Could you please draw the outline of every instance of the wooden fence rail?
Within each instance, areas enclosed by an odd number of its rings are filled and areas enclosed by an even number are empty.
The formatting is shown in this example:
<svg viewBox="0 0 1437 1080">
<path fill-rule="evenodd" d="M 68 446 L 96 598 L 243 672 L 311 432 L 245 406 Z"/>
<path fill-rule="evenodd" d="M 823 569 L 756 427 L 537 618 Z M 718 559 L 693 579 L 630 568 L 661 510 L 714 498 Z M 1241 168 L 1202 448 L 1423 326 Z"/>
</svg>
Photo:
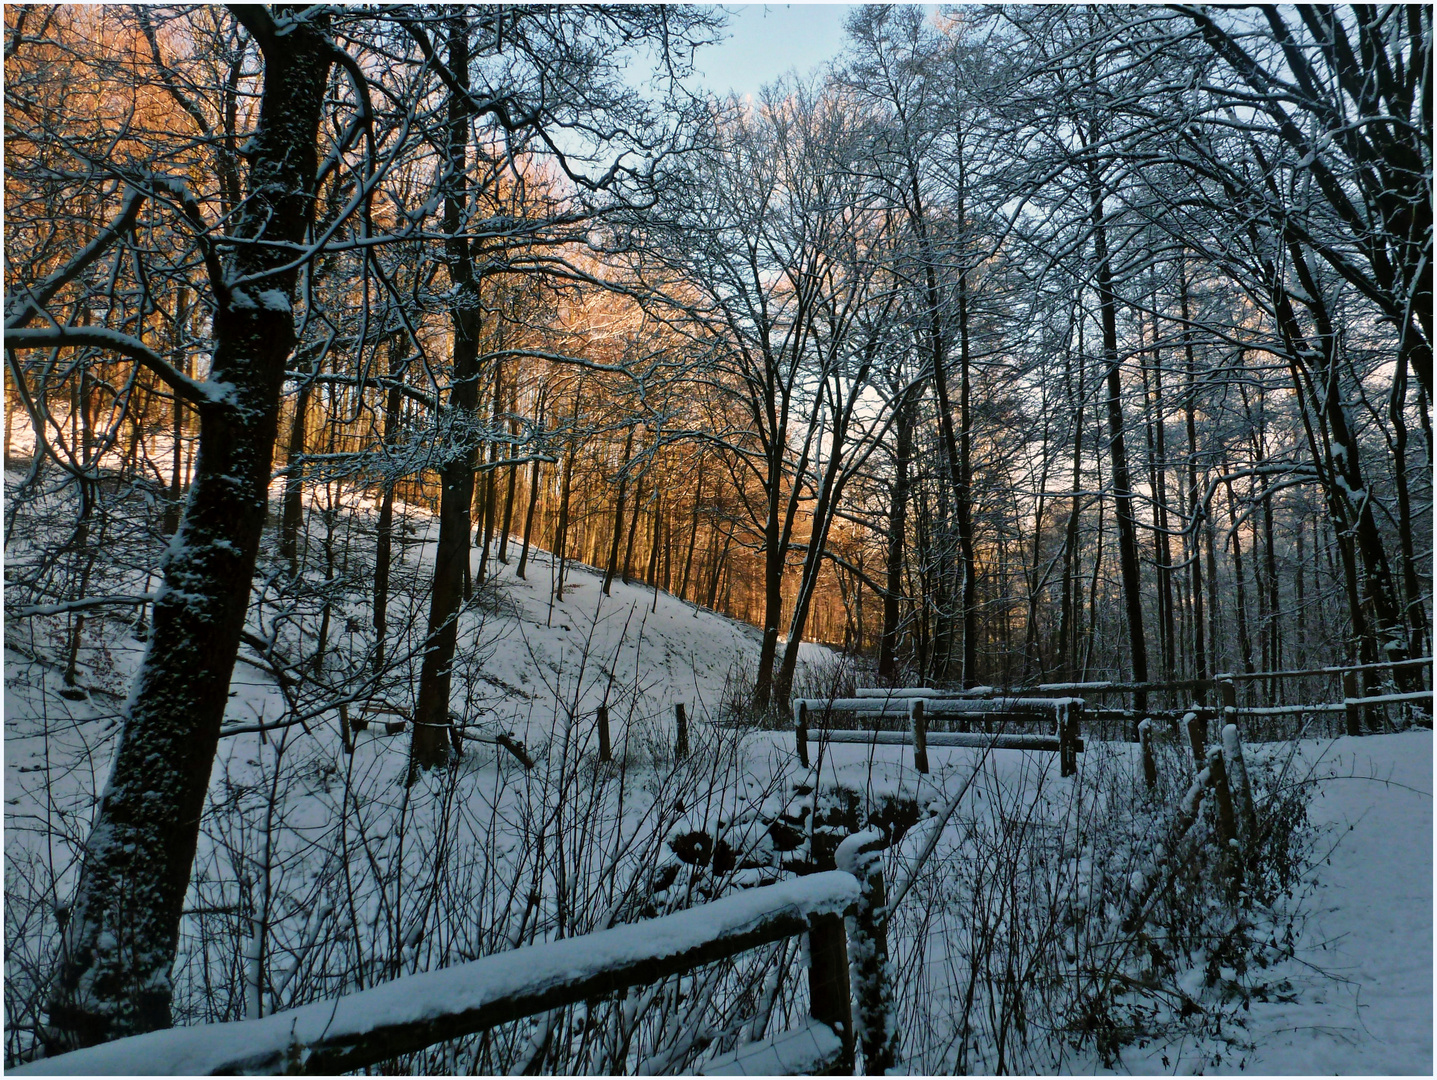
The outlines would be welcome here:
<svg viewBox="0 0 1437 1080">
<path fill-rule="evenodd" d="M 929 715 L 958 715 L 1005 708 L 1026 711 L 1034 702 L 1061 701 L 1064 697 L 1037 697 L 1033 696 L 1081 694 L 1101 699 L 1110 696 L 1192 692 L 1200 703 L 1181 702 L 1176 708 L 1100 708 L 1086 707 L 1083 719 L 1102 725 L 1116 722 L 1127 726 L 1129 739 L 1137 740 L 1137 723 L 1148 716 L 1178 722 L 1195 711 L 1202 720 L 1230 722 L 1240 716 L 1262 718 L 1345 713 L 1347 734 L 1360 734 L 1362 718 L 1385 706 L 1432 703 L 1431 690 L 1402 693 L 1361 693 L 1357 673 L 1432 665 L 1432 656 L 1380 663 L 1248 673 L 1217 673 L 1213 678 L 1144 682 L 1096 681 L 1039 684 L 1035 686 L 1003 689 L 987 686 L 956 690 L 925 687 L 859 688 L 852 699 L 836 699 L 830 707 L 848 709 L 859 716 L 900 716 L 911 699 L 921 698 Z M 1306 704 L 1237 705 L 1237 687 L 1242 683 L 1338 676 L 1342 679 L 1342 694 L 1339 700 Z M 1008 715 L 1005 720 L 1022 720 L 1022 715 Z M 1430 721 L 1418 716 L 1416 722 L 1430 725 Z"/>
<path fill-rule="evenodd" d="M 982 699 L 922 696 L 923 690 L 906 688 L 884 692 L 881 698 L 871 690 L 860 690 L 854 698 L 816 699 L 795 699 L 792 704 L 798 755 L 804 768 L 809 766 L 809 742 L 880 745 L 913 745 L 915 767 L 920 774 L 929 772 L 927 749 L 931 746 L 1050 751 L 1059 752 L 1061 776 L 1076 774 L 1076 755 L 1084 749 L 1080 733 L 1084 702 L 1079 698 L 1006 697 Z M 933 732 L 928 723 L 930 716 L 986 721 L 1053 724 L 1052 734 L 1027 734 L 959 732 Z M 908 730 L 848 729 L 830 727 L 828 721 L 836 715 L 849 716 L 859 720 L 908 719 Z M 822 723 L 818 732 L 812 727 L 815 721 Z"/>
<path fill-rule="evenodd" d="M 852 873 L 830 871 L 747 891 L 674 914 L 566 940 L 541 943 L 437 971 L 405 977 L 366 990 L 252 1020 L 182 1027 L 138 1035 L 30 1063 L 10 1072 L 15 1075 L 182 1075 L 311 1073 L 330 1074 L 362 1068 L 500 1024 L 649 983 L 792 936 L 809 935 L 811 1021 L 801 1026 L 799 1040 L 780 1035 L 769 1041 L 786 1047 L 787 1057 L 759 1059 L 787 1062 L 792 1071 L 853 1070 L 853 1035 L 844 916 L 856 912 L 861 890 Z"/>
</svg>

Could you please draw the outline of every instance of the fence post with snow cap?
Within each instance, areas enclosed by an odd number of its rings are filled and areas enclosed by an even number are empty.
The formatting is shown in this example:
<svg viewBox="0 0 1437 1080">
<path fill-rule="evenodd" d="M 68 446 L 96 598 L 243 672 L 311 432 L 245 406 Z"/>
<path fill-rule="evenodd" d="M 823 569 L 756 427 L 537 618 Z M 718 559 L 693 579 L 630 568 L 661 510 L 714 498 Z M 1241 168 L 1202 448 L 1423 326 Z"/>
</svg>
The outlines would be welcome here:
<svg viewBox="0 0 1437 1080">
<path fill-rule="evenodd" d="M 1220 704 L 1224 718 L 1224 723 L 1235 723 L 1237 714 L 1237 701 L 1235 685 L 1230 679 L 1225 678 L 1218 681 L 1220 697 Z"/>
<path fill-rule="evenodd" d="M 1239 732 L 1236 724 L 1228 723 L 1222 729 L 1222 750 L 1226 765 L 1230 786 L 1237 800 L 1238 824 L 1241 841 L 1248 850 L 1256 839 L 1257 833 L 1255 806 L 1252 794 L 1251 785 Z"/>
<path fill-rule="evenodd" d="M 1356 671 L 1349 671 L 1342 672 L 1342 686 L 1344 698 L 1344 708 L 1346 723 L 1346 734 L 1350 736 L 1357 736 L 1361 734 L 1360 719 L 1361 714 L 1359 705 L 1354 701 L 1359 697 Z"/>
<path fill-rule="evenodd" d="M 850 976 L 844 917 L 836 914 L 815 914 L 810 916 L 808 930 L 810 1013 L 813 1018 L 826 1024 L 838 1033 L 843 1045 L 842 1053 L 829 1072 L 834 1075 L 852 1075 L 854 1055 Z"/>
<path fill-rule="evenodd" d="M 1139 723 L 1138 730 L 1145 784 L 1149 792 L 1155 791 L 1157 784 L 1157 774 L 1153 743 L 1153 719 L 1145 718 Z"/>
<path fill-rule="evenodd" d="M 1190 711 L 1183 717 L 1190 744 L 1195 769 L 1202 770 L 1206 757 L 1206 723 L 1196 711 Z"/>
<path fill-rule="evenodd" d="M 1060 744 L 1060 776 L 1067 777 L 1075 775 L 1077 771 L 1077 757 L 1079 742 L 1080 719 L 1084 703 L 1079 699 L 1065 699 L 1058 707 L 1058 715 L 1057 719 Z"/>
<path fill-rule="evenodd" d="M 855 1040 L 862 1053 L 864 1075 L 882 1075 L 898 1063 L 899 1040 L 894 1017 L 894 1000 L 888 964 L 886 891 L 882 869 L 882 853 L 887 841 L 880 831 L 871 828 L 849 836 L 839 846 L 835 854 L 837 868 L 855 875 L 862 890 L 850 928 L 850 960 L 853 995 L 857 1005 Z"/>
</svg>

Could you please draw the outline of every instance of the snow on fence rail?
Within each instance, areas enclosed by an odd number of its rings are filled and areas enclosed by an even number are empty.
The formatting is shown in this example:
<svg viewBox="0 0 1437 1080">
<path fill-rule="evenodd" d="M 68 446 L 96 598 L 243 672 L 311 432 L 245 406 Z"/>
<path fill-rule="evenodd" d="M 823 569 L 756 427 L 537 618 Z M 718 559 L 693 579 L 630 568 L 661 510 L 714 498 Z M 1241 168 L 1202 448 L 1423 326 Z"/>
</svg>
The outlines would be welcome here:
<svg viewBox="0 0 1437 1080">
<path fill-rule="evenodd" d="M 1193 691 L 1202 702 L 1207 694 L 1215 694 L 1219 705 L 1183 704 L 1177 709 L 1150 709 L 1144 701 L 1134 701 L 1135 708 L 1084 708 L 1084 719 L 1096 722 L 1121 721 L 1132 724 L 1130 738 L 1137 739 L 1137 721 L 1149 717 L 1165 717 L 1174 722 L 1194 711 L 1205 720 L 1229 722 L 1239 717 L 1260 718 L 1345 713 L 1347 734 L 1360 734 L 1362 717 L 1386 706 L 1431 703 L 1432 691 L 1359 695 L 1357 674 L 1367 672 L 1431 666 L 1432 656 L 1376 663 L 1248 673 L 1222 672 L 1209 679 L 1186 679 L 1146 682 L 1102 681 L 1047 683 L 1025 688 L 1001 689 L 986 685 L 959 690 L 924 687 L 872 687 L 855 689 L 853 698 L 807 702 L 811 715 L 818 715 L 820 708 L 866 717 L 903 715 L 914 700 L 922 700 L 929 715 L 959 715 L 1013 708 L 1016 714 L 1003 717 L 1010 721 L 1032 720 L 1030 704 L 1061 702 L 1068 698 L 1013 696 L 1024 694 L 1062 695 L 1079 693 L 1098 697 Z M 1310 704 L 1269 704 L 1265 706 L 1237 706 L 1236 688 L 1241 683 L 1335 675 L 1342 677 L 1341 700 Z M 863 741 L 894 742 L 889 736 L 868 740 L 853 735 L 828 732 L 824 738 L 844 742 Z M 954 742 L 931 740 L 936 745 L 977 745 L 966 735 Z M 1430 726 L 1431 719 L 1420 715 L 1413 718 L 1419 725 Z"/>
<path fill-rule="evenodd" d="M 253 1020 L 182 1027 L 137 1035 L 31 1063 L 10 1071 L 15 1075 L 181 1075 L 309 1073 L 331 1074 L 360 1068 L 449 1039 L 684 972 L 797 934 L 809 934 L 811 1014 L 835 1037 L 822 1037 L 812 1022 L 800 1028 L 814 1054 L 796 1057 L 794 1040 L 781 1035 L 768 1042 L 784 1044 L 781 1060 L 802 1072 L 852 1060 L 853 1037 L 843 916 L 854 911 L 862 890 L 852 873 L 830 871 L 747 891 L 674 914 L 566 940 L 541 943 L 436 971 L 400 978 L 369 989 Z"/>
<path fill-rule="evenodd" d="M 854 698 L 796 699 L 792 702 L 798 757 L 807 768 L 809 741 L 913 746 L 915 768 L 921 773 L 929 772 L 927 746 L 937 746 L 1058 751 L 1062 777 L 1076 774 L 1076 755 L 1084 749 L 1080 733 L 1084 701 L 1080 698 L 1001 697 L 981 699 L 926 696 L 927 688 L 906 688 L 889 691 L 859 690 Z M 1026 734 L 955 732 L 929 732 L 927 725 L 928 714 L 1016 722 L 1053 723 L 1052 734 Z M 824 724 L 817 734 L 810 729 L 810 717 L 825 721 L 835 714 L 851 715 L 859 719 L 908 718 L 908 731 L 855 730 L 835 729 Z"/>
</svg>

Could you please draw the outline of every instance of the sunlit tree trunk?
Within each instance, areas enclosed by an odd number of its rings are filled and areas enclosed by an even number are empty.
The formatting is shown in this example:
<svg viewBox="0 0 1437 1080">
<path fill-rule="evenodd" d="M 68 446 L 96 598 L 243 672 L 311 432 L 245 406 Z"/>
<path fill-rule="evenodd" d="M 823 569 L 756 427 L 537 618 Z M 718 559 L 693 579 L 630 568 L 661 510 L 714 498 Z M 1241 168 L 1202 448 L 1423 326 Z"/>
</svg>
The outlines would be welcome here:
<svg viewBox="0 0 1437 1080">
<path fill-rule="evenodd" d="M 627 430 L 622 460 L 620 466 L 616 506 L 613 523 L 611 545 L 602 590 L 604 596 L 610 595 L 611 586 L 618 568 L 619 552 L 625 515 L 625 500 L 628 477 L 626 471 L 631 456 L 635 428 L 631 425 Z"/>
</svg>

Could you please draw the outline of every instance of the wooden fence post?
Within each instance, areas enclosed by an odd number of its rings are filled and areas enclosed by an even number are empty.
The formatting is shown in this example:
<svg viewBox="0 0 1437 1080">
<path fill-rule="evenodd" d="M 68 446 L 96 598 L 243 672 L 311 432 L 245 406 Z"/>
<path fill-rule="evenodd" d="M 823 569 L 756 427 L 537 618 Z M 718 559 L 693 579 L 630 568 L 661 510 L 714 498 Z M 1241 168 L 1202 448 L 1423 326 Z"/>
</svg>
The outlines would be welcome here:
<svg viewBox="0 0 1437 1080">
<path fill-rule="evenodd" d="M 1241 878 L 1241 859 L 1237 857 L 1233 842 L 1236 838 L 1235 818 L 1231 795 L 1221 747 L 1213 747 L 1207 754 L 1207 765 L 1210 783 L 1215 795 L 1218 821 L 1218 837 L 1221 854 L 1221 864 L 1235 885 Z"/>
<path fill-rule="evenodd" d="M 1060 776 L 1067 777 L 1075 775 L 1077 771 L 1077 745 L 1080 727 L 1081 705 L 1071 700 L 1064 703 L 1058 710 L 1060 769 Z"/>
<path fill-rule="evenodd" d="M 796 736 L 798 755 L 802 767 L 806 769 L 810 766 L 808 751 L 808 728 L 807 719 L 808 707 L 806 701 L 799 701 L 797 706 L 796 729 Z"/>
<path fill-rule="evenodd" d="M 1346 734 L 1350 736 L 1357 736 L 1361 734 L 1360 717 L 1360 707 L 1354 703 L 1354 699 L 1359 697 L 1356 671 L 1345 671 L 1342 675 L 1342 686 L 1345 702 Z"/>
<path fill-rule="evenodd" d="M 1222 749 L 1230 785 L 1237 799 L 1239 835 L 1244 847 L 1249 849 L 1257 835 L 1255 808 L 1250 781 L 1237 725 L 1230 723 L 1224 726 L 1222 732 Z"/>
<path fill-rule="evenodd" d="M 609 722 L 609 712 L 606 704 L 600 704 L 597 710 L 597 720 L 600 762 L 612 762 L 612 755 Z"/>
<path fill-rule="evenodd" d="M 675 756 L 676 760 L 685 760 L 689 755 L 689 741 L 685 705 L 681 703 L 675 705 L 676 731 Z"/>
<path fill-rule="evenodd" d="M 810 1013 L 812 1017 L 827 1024 L 835 1030 L 843 1042 L 844 1052 L 832 1070 L 834 1075 L 853 1075 L 854 1049 L 850 995 L 849 968 L 844 919 L 840 914 L 812 915 L 809 920 L 809 967 Z"/>
<path fill-rule="evenodd" d="M 1151 718 L 1145 718 L 1139 725 L 1138 731 L 1141 748 L 1144 777 L 1147 790 L 1152 793 L 1157 787 L 1157 774 L 1153 743 L 1153 722 Z"/>
<path fill-rule="evenodd" d="M 1191 711 L 1185 716 L 1185 722 L 1196 769 L 1202 770 L 1206 756 L 1206 725 L 1197 712 Z"/>
<path fill-rule="evenodd" d="M 924 704 L 922 700 L 913 700 L 910 705 L 910 721 L 913 743 L 915 769 L 920 773 L 926 775 L 929 771 L 929 764 L 927 752 L 926 731 L 926 723 L 924 713 Z"/>
<path fill-rule="evenodd" d="M 857 1007 L 855 1041 L 862 1051 L 864 1075 L 882 1076 L 898 1063 L 899 1035 L 893 1021 L 894 1005 L 892 986 L 888 971 L 887 919 L 886 892 L 882 869 L 882 853 L 887 841 L 881 832 L 871 828 L 847 838 L 836 851 L 836 867 L 858 877 L 862 890 L 853 919 L 850 941 L 853 992 Z"/>
<path fill-rule="evenodd" d="M 1223 680 L 1219 682 L 1220 702 L 1227 723 L 1236 723 L 1237 702 L 1235 686 L 1230 680 Z"/>
</svg>

